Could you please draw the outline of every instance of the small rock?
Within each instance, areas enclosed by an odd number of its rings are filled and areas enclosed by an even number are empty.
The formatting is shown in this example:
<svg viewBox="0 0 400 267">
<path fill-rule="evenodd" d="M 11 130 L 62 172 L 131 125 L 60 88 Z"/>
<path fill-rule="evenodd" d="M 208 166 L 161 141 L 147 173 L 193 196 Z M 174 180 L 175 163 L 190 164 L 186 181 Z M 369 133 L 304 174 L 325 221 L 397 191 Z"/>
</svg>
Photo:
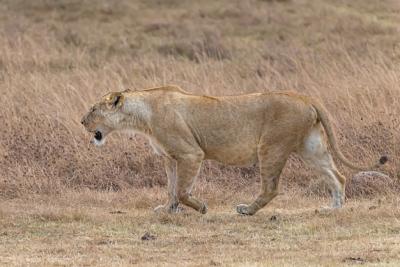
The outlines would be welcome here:
<svg viewBox="0 0 400 267">
<path fill-rule="evenodd" d="M 114 211 L 110 211 L 110 214 L 125 214 L 126 212 L 118 210 Z"/>
<path fill-rule="evenodd" d="M 366 262 L 366 259 L 364 259 L 360 257 L 347 257 L 343 259 L 343 262 L 350 262 L 355 263 L 362 264 Z"/>
<path fill-rule="evenodd" d="M 101 240 L 97 242 L 97 245 L 110 245 L 115 244 L 115 241 L 109 240 Z"/>
<path fill-rule="evenodd" d="M 375 196 L 390 192 L 393 188 L 393 179 L 387 175 L 377 171 L 363 171 L 365 172 L 360 172 L 354 175 L 348 182 L 346 188 L 346 197 L 372 196 L 376 195 Z"/>
<path fill-rule="evenodd" d="M 141 237 L 142 242 L 143 241 L 155 240 L 156 238 L 155 236 L 147 232 Z"/>
<path fill-rule="evenodd" d="M 221 265 L 219 263 L 213 260 L 210 260 L 209 265 L 212 266 L 216 266 Z"/>
</svg>

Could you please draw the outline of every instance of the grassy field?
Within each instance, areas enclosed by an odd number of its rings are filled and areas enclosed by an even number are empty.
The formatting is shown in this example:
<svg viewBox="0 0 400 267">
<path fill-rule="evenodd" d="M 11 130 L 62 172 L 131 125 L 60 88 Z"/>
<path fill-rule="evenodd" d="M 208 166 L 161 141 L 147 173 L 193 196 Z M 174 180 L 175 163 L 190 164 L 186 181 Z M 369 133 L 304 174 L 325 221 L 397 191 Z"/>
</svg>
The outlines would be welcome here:
<svg viewBox="0 0 400 267">
<path fill-rule="evenodd" d="M 398 266 L 399 252 L 400 132 L 400 4 L 395 0 L 320 0 L 202 0 L 83 1 L 73 0 L 0 0 L 0 265 L 89 265 L 192 265 L 196 266 L 213 265 L 253 266 L 278 265 L 332 265 L 357 264 Z M 110 91 L 151 87 L 175 83 L 191 93 L 221 95 L 278 90 L 292 90 L 319 98 L 331 113 L 340 146 L 346 156 L 356 162 L 366 164 L 385 154 L 391 158 L 383 170 L 387 178 L 360 176 L 338 164 L 340 169 L 348 177 L 347 192 L 348 203 L 343 210 L 330 214 L 322 214 L 313 212 L 327 202 L 326 191 L 317 176 L 294 154 L 290 159 L 282 175 L 281 195 L 255 217 L 236 216 L 233 206 L 252 200 L 258 190 L 258 168 L 236 168 L 208 162 L 203 165 L 194 193 L 205 199 L 211 208 L 209 214 L 201 216 L 189 210 L 173 216 L 156 216 L 151 209 L 166 200 L 166 179 L 160 158 L 153 154 L 146 140 L 139 136 L 113 133 L 104 147 L 98 149 L 89 145 L 89 136 L 80 124 L 81 117 L 99 97 Z M 140 240 L 147 231 L 155 240 Z"/>
<path fill-rule="evenodd" d="M 120 193 L 76 192 L 65 194 L 59 198 L 37 197 L 1 202 L 0 207 L 0 237 L 2 241 L 0 248 L 0 264 L 6 266 L 127 266 L 131 265 L 148 266 L 326 266 L 338 266 L 360 264 L 367 266 L 400 266 L 400 245 L 399 241 L 400 229 L 399 218 L 400 214 L 398 198 L 384 197 L 378 199 L 350 201 L 342 210 L 327 214 L 315 212 L 315 207 L 323 200 L 299 199 L 292 195 L 282 195 L 267 209 L 251 217 L 237 215 L 234 211 L 234 206 L 225 204 L 221 206 L 217 197 L 211 197 L 210 212 L 204 216 L 187 209 L 180 214 L 170 215 L 162 214 L 157 216 L 151 209 L 157 202 L 159 195 L 158 189 Z"/>
</svg>

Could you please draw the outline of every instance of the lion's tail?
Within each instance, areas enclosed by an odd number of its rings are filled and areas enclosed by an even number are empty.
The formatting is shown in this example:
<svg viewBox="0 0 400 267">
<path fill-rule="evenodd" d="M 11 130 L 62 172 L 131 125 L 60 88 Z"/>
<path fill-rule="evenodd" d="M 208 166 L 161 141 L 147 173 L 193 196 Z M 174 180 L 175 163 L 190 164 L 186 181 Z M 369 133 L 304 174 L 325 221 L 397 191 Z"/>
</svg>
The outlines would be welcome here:
<svg viewBox="0 0 400 267">
<path fill-rule="evenodd" d="M 313 100 L 312 105 L 315 109 L 319 120 L 322 124 L 325 130 L 328 140 L 333 152 L 338 159 L 345 165 L 350 168 L 357 170 L 363 171 L 368 170 L 372 170 L 377 168 L 384 164 L 388 161 L 388 156 L 381 156 L 378 162 L 369 166 L 359 166 L 353 163 L 344 156 L 338 146 L 333 128 L 330 122 L 328 114 L 324 107 L 319 103 Z"/>
</svg>

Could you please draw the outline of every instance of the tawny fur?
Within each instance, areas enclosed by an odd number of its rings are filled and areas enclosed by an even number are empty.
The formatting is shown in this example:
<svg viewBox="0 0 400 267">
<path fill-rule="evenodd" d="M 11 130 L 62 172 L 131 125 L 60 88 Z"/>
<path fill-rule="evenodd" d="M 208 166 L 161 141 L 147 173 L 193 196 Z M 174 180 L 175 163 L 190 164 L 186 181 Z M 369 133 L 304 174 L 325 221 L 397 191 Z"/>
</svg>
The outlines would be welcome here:
<svg viewBox="0 0 400 267">
<path fill-rule="evenodd" d="M 169 199 L 165 205 L 156 208 L 156 210 L 176 211 L 180 202 L 203 213 L 207 211 L 206 204 L 191 195 L 192 187 L 203 160 L 208 159 L 231 165 L 244 166 L 259 164 L 261 176 L 261 192 L 255 201 L 249 205 L 241 204 L 237 206 L 237 211 L 242 214 L 252 215 L 273 199 L 278 193 L 279 176 L 290 154 L 296 152 L 322 175 L 331 186 L 334 208 L 341 207 L 344 201 L 345 178 L 337 169 L 327 148 L 327 140 L 335 156 L 347 166 L 357 169 L 367 169 L 377 167 L 359 167 L 347 160 L 340 151 L 336 143 L 333 130 L 324 107 L 312 98 L 289 92 L 277 92 L 217 97 L 192 95 L 175 86 L 165 86 L 137 91 L 112 92 L 108 94 L 83 117 L 82 122 L 89 132 L 100 131 L 104 137 L 101 141 L 102 144 L 106 135 L 115 130 L 132 130 L 146 135 L 157 154 L 163 157 L 168 180 Z M 328 138 L 325 138 L 324 129 Z"/>
</svg>

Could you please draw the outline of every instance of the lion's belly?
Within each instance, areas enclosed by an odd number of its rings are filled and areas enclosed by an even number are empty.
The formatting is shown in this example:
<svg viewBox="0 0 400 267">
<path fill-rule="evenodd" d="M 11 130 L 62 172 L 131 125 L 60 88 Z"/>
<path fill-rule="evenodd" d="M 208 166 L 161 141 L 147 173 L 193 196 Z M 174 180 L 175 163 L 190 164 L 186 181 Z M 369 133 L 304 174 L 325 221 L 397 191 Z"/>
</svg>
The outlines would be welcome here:
<svg viewBox="0 0 400 267">
<path fill-rule="evenodd" d="M 232 125 L 225 127 L 218 127 L 217 129 L 209 130 L 207 134 L 203 134 L 199 140 L 201 140 L 200 145 L 205 153 L 205 158 L 215 160 L 224 164 L 238 166 L 250 166 L 257 162 L 257 150 L 260 133 L 258 129 L 253 125 L 251 125 L 251 121 L 240 125 Z"/>
<path fill-rule="evenodd" d="M 229 148 L 225 147 L 226 148 L 212 149 L 207 149 L 205 155 L 205 159 L 209 159 L 217 161 L 221 163 L 229 165 L 245 167 L 246 166 L 250 166 L 257 163 L 257 149 L 253 147 L 233 147 Z"/>
</svg>

